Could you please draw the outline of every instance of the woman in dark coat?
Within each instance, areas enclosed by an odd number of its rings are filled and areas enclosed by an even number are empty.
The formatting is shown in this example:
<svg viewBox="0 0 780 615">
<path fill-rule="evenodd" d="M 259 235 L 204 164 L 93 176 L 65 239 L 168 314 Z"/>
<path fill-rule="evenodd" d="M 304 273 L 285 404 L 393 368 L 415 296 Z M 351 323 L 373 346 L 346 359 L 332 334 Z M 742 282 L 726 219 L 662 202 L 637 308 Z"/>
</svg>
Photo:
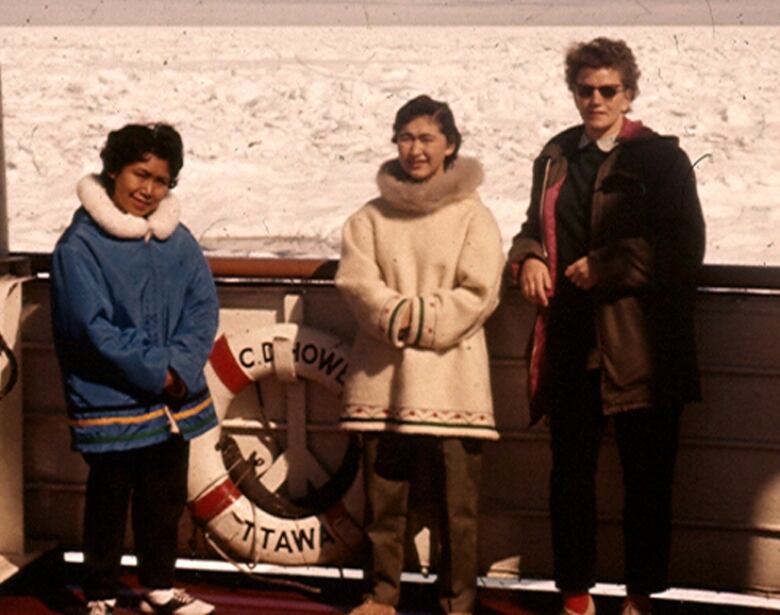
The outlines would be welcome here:
<svg viewBox="0 0 780 615">
<path fill-rule="evenodd" d="M 553 458 L 550 492 L 555 580 L 564 597 L 563 615 L 596 613 L 589 591 L 595 582 L 596 526 L 595 476 L 599 446 L 607 417 L 612 417 L 623 471 L 625 502 L 623 520 L 627 593 L 622 615 L 643 615 L 651 612 L 650 594 L 667 589 L 673 468 L 677 449 L 680 413 L 684 403 L 700 399 L 693 324 L 696 277 L 704 252 L 704 224 L 691 164 L 674 137 L 662 136 L 626 116 L 637 93 L 639 72 L 633 54 L 623 41 L 600 38 L 571 47 L 566 58 L 566 80 L 583 123 L 559 134 L 546 145 L 534 164 L 531 202 L 524 225 L 514 240 L 509 256 L 525 299 L 539 306 L 531 347 L 529 385 L 532 421 L 548 416 Z"/>
</svg>

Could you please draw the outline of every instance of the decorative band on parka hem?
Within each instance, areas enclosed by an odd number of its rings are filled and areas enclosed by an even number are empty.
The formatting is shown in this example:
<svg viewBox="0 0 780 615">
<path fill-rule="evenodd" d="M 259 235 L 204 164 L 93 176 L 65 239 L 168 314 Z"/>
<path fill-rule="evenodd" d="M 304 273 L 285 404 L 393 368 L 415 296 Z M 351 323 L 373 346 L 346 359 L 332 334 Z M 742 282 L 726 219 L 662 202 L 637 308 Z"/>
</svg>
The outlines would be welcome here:
<svg viewBox="0 0 780 615">
<path fill-rule="evenodd" d="M 492 412 L 469 412 L 458 410 L 451 410 L 386 407 L 366 404 L 347 404 L 339 420 L 342 427 L 347 430 L 372 432 L 383 431 L 416 435 L 429 435 L 445 437 L 468 437 L 493 440 L 499 440 L 499 435 L 495 427 Z"/>
<path fill-rule="evenodd" d="M 140 405 L 134 408 L 102 408 L 92 407 L 85 409 L 69 408 L 69 423 L 72 439 L 72 448 L 83 453 L 97 453 L 121 451 L 149 446 L 165 441 L 173 436 L 170 420 L 165 410 L 166 404 L 161 402 L 151 405 Z M 190 398 L 183 405 L 168 409 L 180 432 L 180 436 L 185 440 L 189 440 L 215 427 L 218 423 L 211 396 L 206 390 L 203 394 Z"/>
</svg>

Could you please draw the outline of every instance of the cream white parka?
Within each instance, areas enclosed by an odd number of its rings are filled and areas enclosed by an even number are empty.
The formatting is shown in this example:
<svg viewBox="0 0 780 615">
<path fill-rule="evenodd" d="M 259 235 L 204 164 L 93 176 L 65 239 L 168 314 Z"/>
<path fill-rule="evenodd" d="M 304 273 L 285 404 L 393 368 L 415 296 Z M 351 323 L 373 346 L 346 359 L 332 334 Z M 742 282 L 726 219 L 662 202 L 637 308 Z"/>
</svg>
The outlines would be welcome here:
<svg viewBox="0 0 780 615">
<path fill-rule="evenodd" d="M 347 220 L 343 229 L 341 262 L 335 281 L 359 323 L 345 389 L 345 409 L 340 421 L 346 429 L 496 439 L 491 395 L 488 358 L 483 324 L 497 306 L 504 260 L 499 230 L 491 211 L 483 205 L 476 191 L 483 179 L 482 166 L 474 159 L 459 157 L 444 174 L 422 183 L 406 180 L 396 159 L 383 164 L 376 179 L 381 196 L 369 202 Z M 400 330 L 400 325 L 409 314 L 412 322 L 407 334 Z"/>
</svg>

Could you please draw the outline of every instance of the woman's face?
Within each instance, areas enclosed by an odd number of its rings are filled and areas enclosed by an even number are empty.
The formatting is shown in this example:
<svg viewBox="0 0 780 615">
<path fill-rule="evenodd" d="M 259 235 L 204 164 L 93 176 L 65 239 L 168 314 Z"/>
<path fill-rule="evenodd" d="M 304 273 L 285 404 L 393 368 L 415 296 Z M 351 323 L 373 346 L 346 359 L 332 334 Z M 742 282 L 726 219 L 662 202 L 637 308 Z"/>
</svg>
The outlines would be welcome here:
<svg viewBox="0 0 780 615">
<path fill-rule="evenodd" d="M 398 158 L 401 166 L 408 176 L 417 181 L 424 181 L 443 173 L 445 158 L 455 152 L 455 145 L 449 143 L 446 137 L 442 132 L 438 123 L 432 116 L 419 116 L 408 123 L 400 130 L 396 137 L 398 152 Z"/>
<path fill-rule="evenodd" d="M 138 217 L 146 217 L 155 211 L 164 197 L 169 193 L 171 180 L 168 162 L 152 154 L 147 154 L 143 160 L 126 165 L 118 174 L 108 174 L 114 182 L 114 191 L 112 199 L 116 206 L 122 211 Z"/>
<path fill-rule="evenodd" d="M 618 134 L 622 126 L 624 114 L 629 110 L 633 92 L 624 88 L 619 71 L 612 68 L 584 68 L 578 74 L 574 89 L 574 101 L 585 125 L 586 133 L 591 139 L 595 140 L 605 136 L 613 136 Z"/>
</svg>

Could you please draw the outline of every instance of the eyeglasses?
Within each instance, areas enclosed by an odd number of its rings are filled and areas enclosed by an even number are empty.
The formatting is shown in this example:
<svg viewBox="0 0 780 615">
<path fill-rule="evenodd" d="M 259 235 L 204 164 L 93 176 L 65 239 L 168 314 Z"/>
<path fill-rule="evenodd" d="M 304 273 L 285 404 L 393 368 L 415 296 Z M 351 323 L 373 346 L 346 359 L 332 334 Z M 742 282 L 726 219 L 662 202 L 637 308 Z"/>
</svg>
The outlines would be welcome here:
<svg viewBox="0 0 780 615">
<path fill-rule="evenodd" d="M 591 98 L 596 90 L 598 91 L 602 98 L 606 100 L 610 100 L 616 96 L 618 92 L 623 91 L 625 88 L 621 85 L 611 85 L 593 86 L 585 84 L 575 84 L 575 92 L 577 96 L 584 99 Z"/>
</svg>

